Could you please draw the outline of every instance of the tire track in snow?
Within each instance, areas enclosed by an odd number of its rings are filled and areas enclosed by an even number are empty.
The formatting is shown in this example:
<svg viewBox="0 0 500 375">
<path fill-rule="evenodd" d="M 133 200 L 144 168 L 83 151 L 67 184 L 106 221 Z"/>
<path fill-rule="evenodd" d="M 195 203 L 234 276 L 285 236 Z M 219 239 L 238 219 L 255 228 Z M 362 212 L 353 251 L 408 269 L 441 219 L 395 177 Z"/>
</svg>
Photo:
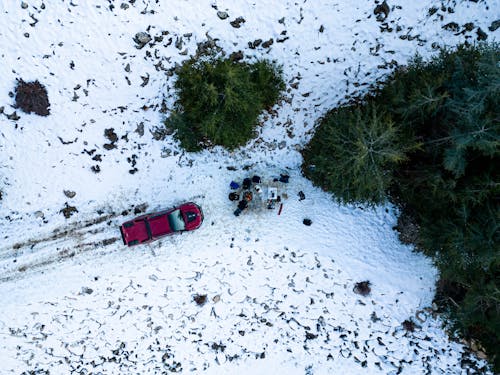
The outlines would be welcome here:
<svg viewBox="0 0 500 375">
<path fill-rule="evenodd" d="M 118 214 L 102 216 L 98 218 L 76 223 L 54 230 L 51 236 L 31 239 L 0 249 L 0 283 L 22 277 L 26 277 L 29 273 L 37 271 L 55 263 L 61 262 L 90 251 L 104 248 L 119 241 L 118 228 Z"/>
</svg>

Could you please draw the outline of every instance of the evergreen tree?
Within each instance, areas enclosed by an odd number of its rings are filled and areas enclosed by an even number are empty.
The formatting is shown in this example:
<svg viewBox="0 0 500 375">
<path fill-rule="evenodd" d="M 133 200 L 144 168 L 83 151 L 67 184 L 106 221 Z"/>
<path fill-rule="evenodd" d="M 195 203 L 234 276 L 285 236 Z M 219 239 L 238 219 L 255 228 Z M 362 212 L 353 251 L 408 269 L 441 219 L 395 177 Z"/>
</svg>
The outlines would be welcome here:
<svg viewBox="0 0 500 375">
<path fill-rule="evenodd" d="M 333 192 L 338 200 L 344 202 L 355 202 L 362 201 L 373 204 L 383 202 L 386 196 L 386 192 L 392 181 L 392 169 L 405 159 L 405 153 L 410 147 L 411 141 L 404 140 L 388 113 L 382 110 L 374 104 L 363 106 L 354 106 L 340 108 L 326 115 L 317 131 L 316 135 L 304 152 L 304 171 L 312 180 L 321 186 Z"/>
<path fill-rule="evenodd" d="M 427 254 L 432 255 L 441 273 L 440 287 L 436 299 L 449 317 L 451 326 L 464 337 L 479 340 L 486 349 L 495 368 L 500 372 L 500 167 L 500 102 L 500 50 L 497 44 L 475 46 L 460 46 L 454 50 L 444 50 L 428 63 L 417 57 L 406 67 L 398 69 L 382 88 L 361 105 L 331 111 L 321 123 L 310 143 L 304 151 L 304 171 L 314 182 L 330 190 L 342 201 L 367 201 L 376 203 L 383 201 L 384 193 L 389 191 L 393 200 L 401 205 L 406 212 L 410 212 L 421 228 L 419 241 Z M 392 152 L 373 153 L 360 146 L 368 144 L 379 137 L 384 141 L 376 145 Z M 313 171 L 306 168 L 314 163 Z"/>
<path fill-rule="evenodd" d="M 265 60 L 254 64 L 241 63 L 225 59 L 210 57 L 212 58 L 191 59 L 184 63 L 178 71 L 178 77 L 175 85 L 178 95 L 176 110 L 166 121 L 167 126 L 176 130 L 176 136 L 187 151 L 195 151 L 209 145 L 220 145 L 233 149 L 247 142 L 253 135 L 259 113 L 266 107 L 270 107 L 277 101 L 280 92 L 284 87 L 281 70 Z"/>
</svg>

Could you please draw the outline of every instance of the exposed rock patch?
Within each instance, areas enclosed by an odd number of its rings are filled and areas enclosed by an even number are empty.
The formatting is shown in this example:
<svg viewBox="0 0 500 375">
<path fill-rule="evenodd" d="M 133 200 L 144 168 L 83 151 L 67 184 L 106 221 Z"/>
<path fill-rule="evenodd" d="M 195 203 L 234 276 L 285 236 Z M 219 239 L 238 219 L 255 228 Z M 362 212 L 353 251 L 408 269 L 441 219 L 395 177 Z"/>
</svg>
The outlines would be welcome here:
<svg viewBox="0 0 500 375">
<path fill-rule="evenodd" d="M 152 37 L 146 32 L 140 32 L 136 34 L 135 35 L 133 39 L 136 44 L 136 48 L 139 49 L 141 49 L 146 45 L 152 40 Z"/>
</svg>

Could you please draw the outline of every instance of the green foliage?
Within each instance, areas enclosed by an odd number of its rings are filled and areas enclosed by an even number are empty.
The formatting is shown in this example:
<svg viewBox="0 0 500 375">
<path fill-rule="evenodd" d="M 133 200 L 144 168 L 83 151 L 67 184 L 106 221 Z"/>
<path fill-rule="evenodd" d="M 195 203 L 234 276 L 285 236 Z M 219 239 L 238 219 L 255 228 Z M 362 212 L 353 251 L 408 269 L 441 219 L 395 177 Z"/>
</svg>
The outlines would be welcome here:
<svg viewBox="0 0 500 375">
<path fill-rule="evenodd" d="M 282 76 L 282 71 L 281 67 L 277 67 L 266 60 L 260 60 L 251 65 L 251 78 L 253 83 L 259 88 L 259 92 L 263 106 L 266 108 L 272 107 L 278 100 L 281 92 L 286 88 Z"/>
<path fill-rule="evenodd" d="M 386 191 L 392 182 L 392 168 L 405 159 L 405 152 L 409 146 L 404 143 L 400 133 L 394 125 L 390 116 L 373 104 L 365 108 L 357 106 L 340 108 L 327 114 L 323 120 L 315 136 L 304 152 L 305 166 L 304 172 L 315 182 L 324 188 L 333 192 L 338 200 L 342 202 L 356 202 L 362 200 L 371 203 L 379 203 L 385 200 Z"/>
<path fill-rule="evenodd" d="M 233 149 L 247 142 L 253 135 L 258 116 L 264 108 L 269 107 L 275 104 L 284 85 L 280 69 L 266 61 L 260 61 L 254 64 L 240 63 L 225 59 L 211 57 L 207 59 L 191 59 L 185 62 L 178 71 L 178 76 L 175 86 L 178 94 L 177 109 L 166 121 L 166 125 L 176 130 L 176 136 L 187 151 L 195 151 L 210 145 L 220 145 Z"/>
<path fill-rule="evenodd" d="M 330 190 L 342 201 L 381 202 L 386 192 L 407 211 L 412 213 L 421 228 L 419 241 L 427 254 L 432 255 L 440 271 L 442 283 L 454 286 L 440 290 L 437 299 L 450 318 L 450 323 L 462 336 L 480 341 L 487 351 L 496 369 L 500 371 L 500 123 L 500 50 L 497 44 L 475 46 L 460 46 L 455 50 L 446 50 L 427 63 L 417 56 L 407 67 L 398 70 L 376 94 L 365 99 L 365 104 L 331 111 L 324 119 L 304 153 L 304 171 L 314 182 Z M 397 158 L 375 158 L 368 164 L 360 147 L 368 133 L 378 136 L 388 134 L 380 145 L 385 150 L 396 151 Z M 365 132 L 374 126 L 372 114 L 379 113 L 379 132 Z M 315 164 L 314 170 L 307 170 L 309 164 Z"/>
</svg>

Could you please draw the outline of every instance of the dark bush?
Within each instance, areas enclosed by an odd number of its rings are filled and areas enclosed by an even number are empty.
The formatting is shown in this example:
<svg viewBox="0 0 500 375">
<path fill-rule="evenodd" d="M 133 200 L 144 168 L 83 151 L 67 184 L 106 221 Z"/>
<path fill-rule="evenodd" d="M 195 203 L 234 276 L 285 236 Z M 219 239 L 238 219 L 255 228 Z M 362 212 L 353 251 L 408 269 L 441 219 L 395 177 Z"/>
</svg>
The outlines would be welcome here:
<svg viewBox="0 0 500 375">
<path fill-rule="evenodd" d="M 175 136 L 187 151 L 196 151 L 214 145 L 219 145 L 233 149 L 246 143 L 253 136 L 259 114 L 265 109 L 275 104 L 284 85 L 280 69 L 268 62 L 262 61 L 252 64 L 237 62 L 226 59 L 212 57 L 206 58 L 191 59 L 185 62 L 178 71 L 178 76 L 175 86 L 178 96 L 176 104 L 176 109 L 166 121 L 166 126 L 176 131 Z"/>
<path fill-rule="evenodd" d="M 416 327 L 415 323 L 410 319 L 411 320 L 406 319 L 402 324 L 403 329 L 404 329 L 408 332 L 414 332 Z"/>
<path fill-rule="evenodd" d="M 39 115 L 44 116 L 49 115 L 49 109 L 50 105 L 46 88 L 37 80 L 33 82 L 26 82 L 19 78 L 15 91 L 15 105 L 28 114 L 32 112 Z"/>
<path fill-rule="evenodd" d="M 203 295 L 197 294 L 193 296 L 193 299 L 197 305 L 201 306 L 205 304 L 207 301 L 207 295 Z"/>
<path fill-rule="evenodd" d="M 371 285 L 370 281 L 363 281 L 361 282 L 357 282 L 354 287 L 353 290 L 355 293 L 360 295 L 365 296 L 369 295 L 371 292 Z"/>
</svg>

